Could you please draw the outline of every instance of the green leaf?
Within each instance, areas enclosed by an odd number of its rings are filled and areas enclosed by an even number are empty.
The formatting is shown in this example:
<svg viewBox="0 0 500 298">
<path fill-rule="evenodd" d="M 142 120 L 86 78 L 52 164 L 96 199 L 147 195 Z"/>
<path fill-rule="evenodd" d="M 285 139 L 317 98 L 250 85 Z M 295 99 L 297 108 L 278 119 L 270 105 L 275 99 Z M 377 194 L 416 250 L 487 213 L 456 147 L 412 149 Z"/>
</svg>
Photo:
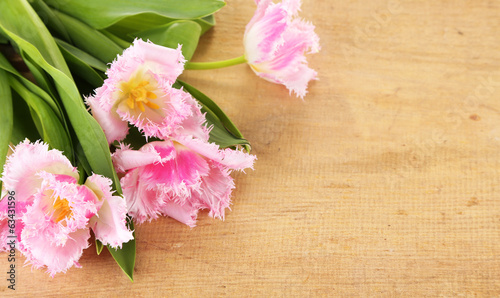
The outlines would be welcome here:
<svg viewBox="0 0 500 298">
<path fill-rule="evenodd" d="M 213 14 L 202 18 L 194 20 L 195 21 L 201 26 L 202 30 L 201 36 L 202 35 L 205 33 L 214 26 L 215 26 L 216 23 L 214 15 Z"/>
<path fill-rule="evenodd" d="M 148 30 L 167 25 L 178 20 L 161 16 L 153 13 L 144 13 L 127 17 L 107 28 L 106 31 L 110 32 L 119 37 L 126 40 L 131 41 L 135 38 L 137 33 Z M 197 23 L 202 29 L 200 36 L 203 34 L 215 25 L 215 19 L 213 15 L 210 15 L 205 17 L 191 20 Z"/>
<path fill-rule="evenodd" d="M 34 46 L 5 28 L 0 23 L 0 28 L 12 40 L 18 45 L 20 49 L 24 52 L 38 65 L 52 77 L 60 96 L 69 120 L 82 147 L 86 157 L 94 173 L 102 175 L 111 178 L 115 188 L 120 195 L 121 189 L 117 175 L 113 167 L 108 144 L 102 129 L 92 116 L 87 112 L 77 88 L 72 79 L 46 62 L 38 51 Z"/>
<path fill-rule="evenodd" d="M 50 147 L 60 150 L 67 156 L 69 160 L 73 160 L 73 151 L 70 139 L 68 133 L 55 113 L 46 102 L 42 100 L 35 94 L 29 91 L 23 84 L 19 82 L 17 78 L 10 76 L 9 79 L 9 83 L 13 90 L 24 99 L 32 111 L 32 118 L 34 121 L 38 131 L 44 141 L 49 144 Z"/>
<path fill-rule="evenodd" d="M 129 47 L 132 45 L 131 42 L 129 42 L 120 38 L 112 33 L 103 29 L 98 31 L 100 32 L 118 45 L 122 48 L 124 49 Z"/>
<path fill-rule="evenodd" d="M 79 20 L 55 10 L 54 13 L 64 25 L 65 28 L 71 37 L 71 43 L 78 48 L 105 63 L 110 63 L 115 59 L 117 55 L 122 53 L 123 49 L 113 41 L 97 30 L 80 21 Z M 54 30 L 59 30 L 55 26 L 50 28 Z"/>
<path fill-rule="evenodd" d="M 84 176 L 91 176 L 92 174 L 92 169 L 86 157 L 82 147 L 80 143 L 78 142 L 74 144 L 74 146 L 78 162 L 78 166 L 83 169 L 86 175 L 85 175 L 81 172 L 80 171 L 80 176 L 81 180 Z M 86 180 L 87 179 L 83 180 L 78 184 L 83 184 Z"/>
<path fill-rule="evenodd" d="M 26 0 L 4 0 L 0 2 L 0 9 L 1 13 L 0 18 L 0 23 L 5 29 L 22 38 L 38 49 L 42 57 L 51 65 L 58 69 L 71 78 L 70 72 L 52 36 L 42 21 L 30 5 Z"/>
<path fill-rule="evenodd" d="M 58 45 L 66 51 L 70 53 L 77 58 L 82 61 L 86 64 L 102 72 L 106 72 L 107 68 L 108 68 L 105 63 L 91 55 L 68 43 L 62 40 L 55 38 L 57 39 L 55 39 Z M 63 52 L 62 50 L 63 54 L 64 56 L 64 51 Z"/>
<path fill-rule="evenodd" d="M 82 78 L 89 83 L 95 87 L 103 86 L 104 80 L 91 66 L 71 52 L 67 50 L 63 45 L 60 48 L 71 70 L 74 75 Z M 93 57 L 83 52 L 78 52 L 80 49 L 73 48 L 77 51 L 73 51 L 78 53 L 82 56 L 87 55 L 91 57 L 85 57 L 88 59 L 94 58 Z M 58 41 L 58 43 L 63 43 L 63 41 Z M 69 43 L 65 45 L 70 46 Z"/>
<path fill-rule="evenodd" d="M 154 43 L 163 46 L 176 49 L 180 43 L 182 46 L 182 52 L 186 60 L 190 60 L 197 47 L 201 32 L 201 26 L 195 22 L 191 21 L 180 21 L 176 21 L 166 25 L 159 27 L 136 33 L 136 36 L 145 40 L 149 40 Z"/>
<path fill-rule="evenodd" d="M 8 81 L 8 77 L 7 72 L 0 69 L 0 106 L 2 107 L 0 110 L 0 178 L 3 171 L 3 167 L 5 163 L 12 134 L 14 121 L 12 99 L 11 92 Z M 0 191 L 2 188 L 2 183 L 0 180 Z"/>
<path fill-rule="evenodd" d="M 26 138 L 32 141 L 34 141 L 42 138 L 38 133 L 35 125 L 31 117 L 31 112 L 28 105 L 26 103 L 16 92 L 13 92 L 12 95 L 14 118 L 14 124 L 11 138 L 11 142 L 16 145 L 26 139 Z"/>
<path fill-rule="evenodd" d="M 153 28 L 165 25 L 176 20 L 171 18 L 167 18 L 153 13 L 143 13 L 141 14 L 133 15 L 125 18 L 105 29 L 109 32 L 123 39 L 127 39 L 129 41 L 133 41 L 136 33 L 142 31 L 148 30 Z"/>
<path fill-rule="evenodd" d="M 30 71 L 30 74 L 34 77 L 37 84 L 39 86 L 45 91 L 52 97 L 55 97 L 56 92 L 52 83 L 49 79 L 46 73 L 37 65 L 31 61 L 30 57 L 25 56 L 24 53 L 20 52 L 21 56 L 24 62 L 28 67 Z"/>
<path fill-rule="evenodd" d="M 76 85 L 81 95 L 87 96 L 95 93 L 95 89 L 102 86 L 102 84 L 100 85 L 95 85 L 91 84 L 78 76 L 76 76 L 74 82 Z"/>
<path fill-rule="evenodd" d="M 96 251 L 99 256 L 102 251 L 104 247 L 104 245 L 100 241 L 96 239 L 95 241 L 96 245 Z"/>
<path fill-rule="evenodd" d="M 135 232 L 133 232 L 134 239 L 128 242 L 123 244 L 121 249 L 115 249 L 107 245 L 108 250 L 121 268 L 130 279 L 133 282 L 133 273 L 135 265 L 136 246 L 135 241 Z M 127 225 L 129 229 L 133 231 L 134 227 L 133 223 L 130 217 L 127 217 Z"/>
<path fill-rule="evenodd" d="M 210 141 L 215 143 L 224 148 L 230 147 L 234 147 L 239 145 L 244 147 L 248 153 L 250 150 L 250 144 L 243 136 L 234 124 L 218 106 L 218 105 L 207 96 L 192 86 L 182 81 L 178 80 L 174 85 L 175 88 L 181 87 L 199 101 L 202 106 L 202 112 L 206 112 L 206 118 L 209 125 L 214 125 L 210 133 Z"/>
<path fill-rule="evenodd" d="M 42 89 L 21 75 L 9 62 L 0 52 L 0 68 L 16 76 L 20 81 L 27 89 L 41 98 L 53 109 L 61 120 L 63 119 L 62 112 L 61 114 L 60 108 L 57 103 L 53 98 Z"/>
<path fill-rule="evenodd" d="M 47 27 L 57 28 L 57 32 L 66 40 L 72 40 L 69 34 L 65 29 L 64 25 L 57 16 L 46 3 L 41 0 L 29 0 L 33 8 L 37 13 L 41 19 L 43 19 L 45 24 L 51 24 Z"/>
<path fill-rule="evenodd" d="M 212 14 L 217 11 L 225 5 L 224 0 L 150 0 L 146 1 L 126 0 L 84 0 L 65 0 L 63 5 L 59 4 L 60 0 L 44 0 L 47 4 L 88 24 L 94 28 L 99 29 L 103 29 L 128 16 L 144 13 L 154 13 L 166 17 L 177 19 L 191 19 L 200 18 Z"/>
</svg>

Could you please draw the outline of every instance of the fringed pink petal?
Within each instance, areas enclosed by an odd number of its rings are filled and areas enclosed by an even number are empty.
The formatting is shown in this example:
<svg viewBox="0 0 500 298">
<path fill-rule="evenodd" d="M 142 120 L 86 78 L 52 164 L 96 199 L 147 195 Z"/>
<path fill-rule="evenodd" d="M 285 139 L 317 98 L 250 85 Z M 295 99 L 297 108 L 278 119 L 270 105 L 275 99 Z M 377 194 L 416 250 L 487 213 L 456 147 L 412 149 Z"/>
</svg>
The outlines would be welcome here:
<svg viewBox="0 0 500 298">
<path fill-rule="evenodd" d="M 256 14 L 249 24 L 247 25 L 244 37 L 245 55 L 250 64 L 260 63 L 271 59 L 274 52 L 283 41 L 281 36 L 286 29 L 286 25 L 287 14 L 280 6 L 268 1 L 263 1 L 259 3 Z"/>
<path fill-rule="evenodd" d="M 162 187 L 162 192 L 182 197 L 188 196 L 192 188 L 198 188 L 200 176 L 208 174 L 208 165 L 204 158 L 180 144 L 174 144 L 168 140 L 161 142 L 155 142 L 149 143 L 164 157 L 171 157 L 167 160 L 164 158 L 161 164 L 154 164 L 148 165 L 141 169 L 141 179 L 147 184 L 151 186 Z"/>
<path fill-rule="evenodd" d="M 175 133 L 177 135 L 193 136 L 194 137 L 204 141 L 208 141 L 210 129 L 206 125 L 206 119 L 205 115 L 201 111 L 201 106 L 189 93 L 179 90 L 185 94 L 183 99 L 190 108 L 190 115 L 184 119 L 180 125 L 177 129 Z M 166 138 L 166 136 L 163 137 Z"/>
<path fill-rule="evenodd" d="M 47 268 L 47 271 L 51 277 L 58 273 L 64 273 L 73 266 L 78 268 L 81 267 L 78 262 L 83 252 L 83 250 L 89 247 L 89 242 L 90 234 L 88 229 L 82 229 L 72 232 L 67 235 L 67 239 L 64 245 L 59 245 L 46 239 L 43 231 L 37 231 L 30 228 L 23 230 L 23 242 L 26 248 L 22 251 L 26 258 L 26 263 L 30 264 L 35 268 L 39 269 L 45 267 Z"/>
<path fill-rule="evenodd" d="M 235 188 L 234 182 L 227 169 L 219 164 L 215 163 L 211 163 L 210 168 L 210 174 L 206 176 L 202 177 L 202 184 L 198 193 L 193 193 L 193 205 L 201 209 L 209 209 L 209 216 L 216 218 L 224 219 L 225 209 L 230 206 L 230 198 L 232 190 Z"/>
<path fill-rule="evenodd" d="M 154 146 L 155 150 L 161 154 L 162 158 L 161 163 L 156 163 L 145 166 L 138 169 L 138 174 L 140 178 L 140 186 L 150 190 L 155 190 L 158 198 L 165 202 L 169 201 L 173 201 L 182 205 L 186 203 L 191 197 L 191 193 L 199 189 L 201 182 L 201 177 L 208 174 L 209 168 L 205 159 L 183 146 L 177 143 L 173 144 L 170 140 L 161 142 L 152 142 L 146 146 Z"/>
<path fill-rule="evenodd" d="M 227 149 L 220 149 L 220 147 L 214 143 L 204 142 L 200 140 L 191 137 L 181 136 L 176 136 L 175 139 L 176 141 L 185 146 L 194 152 L 206 158 L 217 162 L 231 169 L 236 170 L 243 170 L 247 168 L 253 168 L 254 161 L 256 160 L 256 156 L 249 154 L 239 150 Z"/>
<path fill-rule="evenodd" d="M 177 49 L 173 49 L 157 45 L 149 41 L 146 42 L 140 39 L 136 39 L 133 43 L 133 45 L 124 51 L 122 55 L 118 57 L 116 61 L 112 65 L 110 69 L 107 73 L 109 77 L 110 77 L 116 73 L 123 73 L 123 70 L 128 69 L 134 69 L 138 65 L 134 63 L 143 64 L 147 64 L 148 69 L 154 73 L 159 75 L 171 83 L 175 82 L 178 76 L 183 72 L 185 60 L 182 53 L 180 44 Z"/>
<path fill-rule="evenodd" d="M 247 28 L 251 27 L 257 22 L 263 18 L 266 12 L 267 8 L 272 2 L 272 0 L 255 0 L 257 7 L 255 11 L 254 15 L 250 21 L 247 25 Z"/>
<path fill-rule="evenodd" d="M 230 169 L 243 171 L 243 170 L 248 168 L 253 169 L 254 162 L 257 160 L 257 156 L 244 152 L 240 150 L 235 150 L 227 148 L 222 150 L 224 157 L 220 163 Z"/>
<path fill-rule="evenodd" d="M 283 0 L 282 2 L 283 8 L 287 11 L 289 16 L 296 16 L 300 10 L 301 6 L 301 0 Z"/>
<path fill-rule="evenodd" d="M 285 71 L 287 68 L 295 73 L 299 71 L 292 68 L 302 65 L 307 65 L 307 61 L 303 53 L 316 53 L 319 49 L 319 37 L 314 32 L 315 27 L 311 24 L 297 19 L 292 21 L 287 29 L 283 34 L 284 44 L 275 51 L 273 59 L 268 62 L 268 69 L 275 71 Z"/>
<path fill-rule="evenodd" d="M 92 190 L 96 195 L 101 203 L 101 205 L 96 215 L 90 218 L 90 225 L 97 239 L 101 241 L 104 245 L 110 245 L 113 247 L 121 247 L 123 243 L 125 243 L 133 239 L 132 231 L 129 230 L 126 225 L 126 219 L 127 209 L 125 200 L 121 197 L 112 195 L 111 180 L 102 176 L 94 174 L 87 179 L 85 186 Z"/>
<path fill-rule="evenodd" d="M 24 225 L 21 235 L 21 251 L 27 258 L 27 262 L 32 264 L 35 268 L 46 267 L 51 276 L 59 272 L 64 272 L 74 265 L 79 267 L 78 261 L 84 249 L 88 247 L 89 230 L 87 226 L 89 216 L 93 216 L 97 211 L 97 196 L 86 187 L 75 184 L 71 177 L 43 172 L 39 174 L 43 181 L 39 190 L 34 196 L 33 203 L 26 210 L 21 219 Z"/>
<path fill-rule="evenodd" d="M 307 86 L 310 81 L 316 79 L 317 75 L 317 72 L 310 68 L 305 65 L 299 65 L 297 72 L 290 72 L 283 75 L 282 80 L 283 78 L 283 83 L 290 91 L 290 93 L 293 92 L 299 97 L 303 98 L 307 93 Z"/>
<path fill-rule="evenodd" d="M 49 150 L 47 144 L 40 142 L 30 143 L 27 139 L 14 148 L 13 154 L 9 156 L 5 165 L 2 179 L 5 189 L 11 191 L 15 191 L 17 202 L 30 201 L 32 196 L 40 186 L 43 181 L 36 174 L 42 171 L 49 173 L 54 173 L 67 175 L 78 179 L 79 176 L 77 170 L 73 167 L 68 159 L 59 151 L 54 149 Z"/>
<path fill-rule="evenodd" d="M 98 211 L 104 200 L 112 195 L 113 190 L 112 189 L 112 182 L 109 178 L 96 174 L 92 174 L 94 175 L 89 176 L 81 188 L 87 191 L 92 192 L 93 196 L 91 196 L 95 198 L 95 204 Z M 91 197 L 90 193 L 88 196 Z"/>
<path fill-rule="evenodd" d="M 133 46 L 134 52 L 133 54 L 131 49 L 122 55 L 124 59 L 129 59 L 128 55 L 130 54 L 131 58 L 136 59 L 140 59 L 145 63 L 149 64 L 152 72 L 158 74 L 171 83 L 174 83 L 184 70 L 184 64 L 186 60 L 182 54 L 181 50 L 182 46 L 180 45 L 175 49 L 168 48 L 157 45 L 149 41 L 146 42 L 140 39 L 136 39 Z"/>
<path fill-rule="evenodd" d="M 139 171 L 136 169 L 128 172 L 120 181 L 122 186 L 124 198 L 126 199 L 126 205 L 128 210 L 128 214 L 133 218 L 136 223 L 140 224 L 148 220 L 150 221 L 159 217 L 160 213 L 160 209 L 165 203 L 159 195 L 158 197 L 155 189 L 148 189 L 146 185 L 139 180 Z"/>
<path fill-rule="evenodd" d="M 120 116 L 116 112 L 111 109 L 107 111 L 99 105 L 98 99 L 94 97 L 86 97 L 86 102 L 89 106 L 91 110 L 92 115 L 100 125 L 104 132 L 109 144 L 113 143 L 115 141 L 120 141 L 124 139 L 128 133 L 129 130 L 127 122 L 122 120 Z"/>
<path fill-rule="evenodd" d="M 118 87 L 118 83 L 124 81 L 129 81 L 132 75 L 140 69 L 156 74 L 165 80 L 171 83 L 175 82 L 178 76 L 183 72 L 185 60 L 182 54 L 181 45 L 177 49 L 173 49 L 156 45 L 148 41 L 146 42 L 136 38 L 132 46 L 124 50 L 123 54 L 114 61 L 106 72 L 108 78 L 105 82 L 105 86 L 110 87 L 113 91 Z"/>
<path fill-rule="evenodd" d="M 191 227 L 196 227 L 196 220 L 198 212 L 198 208 L 194 207 L 188 203 L 181 205 L 172 201 L 170 201 L 165 203 L 162 207 L 162 214 L 170 217 L 174 219 Z"/>
<path fill-rule="evenodd" d="M 159 152 L 156 151 L 153 146 L 149 145 L 144 146 L 139 150 L 132 150 L 127 146 L 122 144 L 120 148 L 115 151 L 112 156 L 113 163 L 117 172 L 122 173 L 135 168 L 148 165 L 157 162 L 161 162 L 162 158 Z"/>
<path fill-rule="evenodd" d="M 27 227 L 28 225 L 35 226 L 45 222 L 55 237 L 61 236 L 61 241 L 64 242 L 65 234 L 69 232 L 86 227 L 89 218 L 96 214 L 98 210 L 99 204 L 97 196 L 85 186 L 81 186 L 75 183 L 68 182 L 69 179 L 62 178 L 63 175 L 56 175 L 42 172 L 40 175 L 43 180 L 41 187 L 34 196 L 34 201 L 28 208 L 22 219 Z M 57 200 L 66 200 L 67 207 L 60 209 L 57 208 Z M 66 215 L 59 218 L 62 209 Z"/>
<path fill-rule="evenodd" d="M 69 228 L 59 223 L 55 223 L 52 218 L 51 213 L 46 213 L 42 210 L 51 208 L 35 202 L 35 203 L 24 215 L 22 219 L 25 225 L 21 235 L 22 253 L 27 257 L 27 262 L 32 264 L 36 269 L 47 265 L 47 270 L 52 276 L 56 273 L 60 272 L 64 272 L 72 266 L 76 264 L 84 249 L 88 247 L 87 241 L 90 236 L 84 220 L 84 224 L 81 229 Z M 82 233 L 86 235 L 82 240 L 80 237 L 74 238 L 73 233 L 81 237 Z"/>
<path fill-rule="evenodd" d="M 127 228 L 126 223 L 127 207 L 124 199 L 118 196 L 110 196 L 105 199 L 96 216 L 92 217 L 90 220 L 90 225 L 97 239 L 101 241 L 105 245 L 109 245 L 115 248 L 121 248 L 123 243 L 125 243 L 133 239 L 132 231 Z"/>
</svg>

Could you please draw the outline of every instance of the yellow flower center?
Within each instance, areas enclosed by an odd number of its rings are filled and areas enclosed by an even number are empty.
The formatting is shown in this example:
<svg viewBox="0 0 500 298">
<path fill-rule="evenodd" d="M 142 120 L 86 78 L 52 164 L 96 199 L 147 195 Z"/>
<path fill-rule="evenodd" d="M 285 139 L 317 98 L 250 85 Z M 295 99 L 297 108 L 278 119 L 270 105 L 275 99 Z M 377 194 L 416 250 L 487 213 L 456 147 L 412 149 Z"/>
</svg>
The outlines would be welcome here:
<svg viewBox="0 0 500 298">
<path fill-rule="evenodd" d="M 71 218 L 72 214 L 72 211 L 67 200 L 66 199 L 62 199 L 59 197 L 57 197 L 54 202 L 53 206 L 54 210 L 53 217 L 57 223 L 62 220 L 66 218 Z"/>
<path fill-rule="evenodd" d="M 147 90 L 146 87 L 149 83 L 148 81 L 141 81 L 140 83 L 134 86 L 132 82 L 123 83 L 123 90 L 128 90 L 128 97 L 126 101 L 127 105 L 130 109 L 134 109 L 139 108 L 143 113 L 145 110 L 145 106 L 154 109 L 159 109 L 158 105 L 150 101 L 149 99 L 155 99 L 157 98 L 156 94 Z"/>
</svg>

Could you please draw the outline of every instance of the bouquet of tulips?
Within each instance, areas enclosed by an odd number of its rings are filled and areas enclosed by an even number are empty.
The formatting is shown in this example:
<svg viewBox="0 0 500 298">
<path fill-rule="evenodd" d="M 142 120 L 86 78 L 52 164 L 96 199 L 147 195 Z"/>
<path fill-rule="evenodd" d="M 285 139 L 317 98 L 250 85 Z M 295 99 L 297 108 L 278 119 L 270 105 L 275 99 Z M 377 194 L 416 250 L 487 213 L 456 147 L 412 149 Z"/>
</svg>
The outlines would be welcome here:
<svg viewBox="0 0 500 298">
<path fill-rule="evenodd" d="M 126 274 L 132 279 L 135 257 L 134 226 L 164 216 L 169 216 L 191 227 L 195 227 L 198 211 L 206 208 L 210 216 L 223 219 L 235 186 L 230 172 L 252 168 L 256 157 L 250 154 L 250 144 L 216 103 L 196 88 L 178 79 L 184 70 L 209 69 L 247 63 L 257 75 L 271 82 L 284 85 L 291 92 L 303 99 L 309 81 L 316 78 L 316 72 L 308 67 L 305 54 L 319 51 L 319 41 L 313 25 L 299 18 L 300 0 L 287 0 L 277 3 L 267 0 L 256 0 L 256 10 L 242 37 L 245 53 L 240 57 L 218 62 L 190 62 L 201 36 L 215 24 L 214 14 L 226 4 L 221 0 L 152 0 L 148 1 L 110 0 L 2 0 L 0 4 L 0 159 L 2 198 L 0 202 L 0 251 L 17 249 L 34 268 L 44 268 L 51 276 L 79 265 L 79 260 L 93 233 L 98 254 L 106 247 Z"/>
</svg>

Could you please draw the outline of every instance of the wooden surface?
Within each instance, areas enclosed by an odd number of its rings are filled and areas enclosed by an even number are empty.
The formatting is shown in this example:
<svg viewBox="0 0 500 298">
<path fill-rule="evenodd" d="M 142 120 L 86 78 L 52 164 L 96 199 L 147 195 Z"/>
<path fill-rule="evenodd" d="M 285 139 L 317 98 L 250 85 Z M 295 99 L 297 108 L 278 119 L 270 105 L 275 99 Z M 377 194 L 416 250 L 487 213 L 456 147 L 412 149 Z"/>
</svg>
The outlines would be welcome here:
<svg viewBox="0 0 500 298">
<path fill-rule="evenodd" d="M 106 252 L 97 257 L 93 246 L 84 253 L 80 269 L 74 268 L 52 279 L 43 272 L 24 267 L 17 274 L 17 295 L 92 294 L 111 296 L 191 296 L 197 297 L 242 296 L 278 297 L 351 296 L 500 296 L 500 2 L 491 0 L 421 1 L 404 0 L 324 1 L 303 0 L 302 16 L 316 24 L 323 51 L 309 58 L 310 65 L 318 71 L 320 80 L 311 84 L 305 101 L 289 96 L 286 88 L 258 79 L 246 65 L 211 71 L 186 71 L 182 78 L 215 99 L 251 142 L 258 161 L 254 171 L 235 175 L 237 188 L 233 197 L 233 205 L 224 222 L 212 219 L 203 212 L 196 228 L 192 229 L 166 217 L 137 227 L 137 258 L 134 284 L 129 281 Z M 217 15 L 218 26 L 204 36 L 194 61 L 215 61 L 241 55 L 244 27 L 253 14 L 254 1 L 231 0 Z M 7 270 L 7 255 L 0 256 L 0 269 Z M 4 277 L 0 295 L 9 294 Z"/>
</svg>

